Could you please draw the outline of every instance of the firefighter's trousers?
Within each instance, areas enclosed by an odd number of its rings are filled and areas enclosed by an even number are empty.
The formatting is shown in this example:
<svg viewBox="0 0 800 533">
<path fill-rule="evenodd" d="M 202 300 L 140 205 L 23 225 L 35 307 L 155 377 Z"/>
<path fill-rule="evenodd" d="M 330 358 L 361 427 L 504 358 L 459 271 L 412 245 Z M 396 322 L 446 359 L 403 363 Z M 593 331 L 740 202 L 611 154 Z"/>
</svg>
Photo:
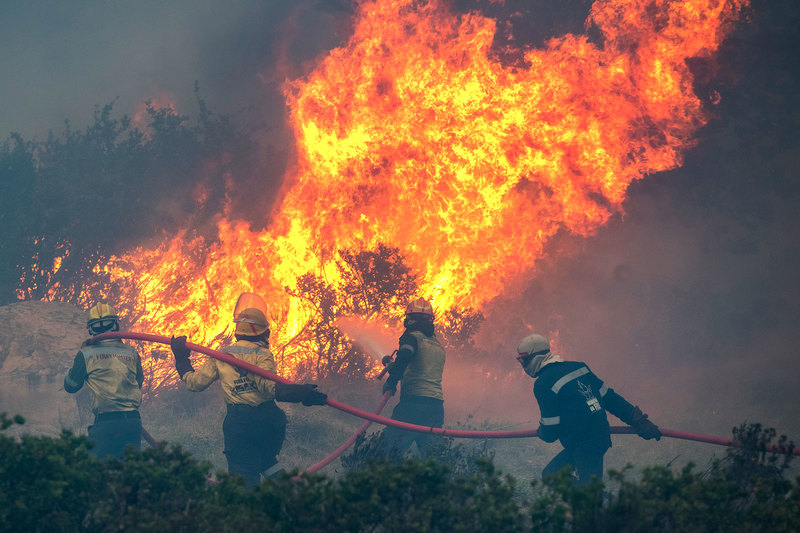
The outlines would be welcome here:
<svg viewBox="0 0 800 533">
<path fill-rule="evenodd" d="M 229 472 L 243 475 L 248 486 L 252 486 L 260 482 L 260 473 L 277 464 L 277 457 L 284 443 L 286 428 L 286 415 L 272 400 L 256 406 L 241 404 L 228 404 L 226 416 L 223 423 L 224 447 Z"/>
<path fill-rule="evenodd" d="M 121 458 L 127 445 L 131 445 L 136 451 L 141 449 L 142 426 L 140 415 L 137 409 L 130 411 L 116 411 L 96 414 L 93 425 L 88 428 L 89 439 L 93 442 L 94 446 L 91 450 L 91 455 L 102 459 L 111 454 L 117 458 Z"/>
</svg>

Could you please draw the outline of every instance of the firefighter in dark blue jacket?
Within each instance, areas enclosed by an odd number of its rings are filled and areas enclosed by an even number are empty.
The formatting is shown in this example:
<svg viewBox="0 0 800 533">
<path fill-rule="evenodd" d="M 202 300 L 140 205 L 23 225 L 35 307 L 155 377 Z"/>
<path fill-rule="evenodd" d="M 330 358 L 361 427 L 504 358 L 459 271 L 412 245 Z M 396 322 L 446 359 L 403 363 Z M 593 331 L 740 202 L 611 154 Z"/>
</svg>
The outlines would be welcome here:
<svg viewBox="0 0 800 533">
<path fill-rule="evenodd" d="M 551 352 L 548 340 L 543 336 L 534 334 L 523 338 L 518 347 L 518 360 L 526 373 L 535 379 L 534 394 L 539 404 L 541 416 L 539 431 L 540 438 L 546 442 L 560 441 L 564 448 L 543 470 L 543 477 L 554 473 L 569 465 L 576 471 L 579 484 L 588 483 L 593 476 L 603 478 L 603 456 L 611 446 L 610 431 L 606 411 L 610 412 L 629 425 L 643 438 L 660 440 L 661 432 L 639 408 L 629 403 L 591 372 L 587 365 L 581 362 L 565 361 Z"/>
</svg>

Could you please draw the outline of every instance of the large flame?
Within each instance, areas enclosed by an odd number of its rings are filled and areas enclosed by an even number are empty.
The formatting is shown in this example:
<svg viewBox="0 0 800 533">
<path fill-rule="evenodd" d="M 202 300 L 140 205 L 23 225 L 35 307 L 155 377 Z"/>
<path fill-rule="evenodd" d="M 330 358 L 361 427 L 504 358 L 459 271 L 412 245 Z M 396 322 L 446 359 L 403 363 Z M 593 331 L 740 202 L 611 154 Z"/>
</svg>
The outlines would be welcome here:
<svg viewBox="0 0 800 533">
<path fill-rule="evenodd" d="M 504 65 L 491 50 L 497 22 L 477 13 L 454 15 L 439 0 L 377 0 L 360 3 L 353 33 L 347 44 L 330 52 L 307 78 L 291 82 L 286 92 L 298 151 L 297 173 L 287 177 L 287 192 L 267 231 L 252 231 L 246 221 L 220 216 L 218 241 L 207 242 L 183 232 L 153 250 L 137 249 L 96 268 L 125 283 L 139 330 L 186 333 L 196 342 L 213 344 L 231 332 L 231 310 L 240 291 L 256 291 L 272 304 L 273 344 L 281 349 L 279 370 L 290 373 L 299 356 L 288 341 L 303 327 L 310 311 L 284 291 L 307 271 L 334 278 L 337 251 L 345 248 L 372 249 L 380 242 L 399 247 L 420 277 L 423 292 L 440 311 L 455 305 L 478 308 L 531 269 L 548 239 L 561 229 L 588 236 L 619 210 L 631 181 L 680 165 L 682 154 L 692 143 L 692 135 L 706 120 L 686 58 L 712 55 L 747 0 L 597 0 L 586 23 L 596 25 L 603 37 L 600 47 L 581 34 L 552 39 L 545 48 L 528 50 L 519 64 Z"/>
</svg>

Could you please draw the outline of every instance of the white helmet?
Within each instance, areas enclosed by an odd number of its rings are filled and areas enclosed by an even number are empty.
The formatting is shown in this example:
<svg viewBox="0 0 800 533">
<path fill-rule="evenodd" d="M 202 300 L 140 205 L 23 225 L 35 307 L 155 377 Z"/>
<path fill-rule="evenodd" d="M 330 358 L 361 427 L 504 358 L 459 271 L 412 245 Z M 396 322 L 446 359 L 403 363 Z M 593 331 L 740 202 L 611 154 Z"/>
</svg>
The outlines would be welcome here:
<svg viewBox="0 0 800 533">
<path fill-rule="evenodd" d="M 522 339 L 519 344 L 517 349 L 518 355 L 518 360 L 532 355 L 544 355 L 550 352 L 550 345 L 548 340 L 543 336 L 536 334 L 532 334 Z"/>
</svg>

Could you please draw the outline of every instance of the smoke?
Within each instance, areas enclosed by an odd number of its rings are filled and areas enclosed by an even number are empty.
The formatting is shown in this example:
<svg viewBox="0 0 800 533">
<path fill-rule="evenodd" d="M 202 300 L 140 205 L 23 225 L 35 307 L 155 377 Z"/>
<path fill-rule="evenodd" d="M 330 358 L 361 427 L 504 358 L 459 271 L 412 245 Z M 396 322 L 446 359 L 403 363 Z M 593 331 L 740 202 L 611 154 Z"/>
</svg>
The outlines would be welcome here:
<svg viewBox="0 0 800 533">
<path fill-rule="evenodd" d="M 273 132 L 272 140 L 291 141 L 284 128 L 285 105 L 280 86 L 286 74 L 299 74 L 314 57 L 336 45 L 348 17 L 348 1 L 288 0 L 261 2 L 234 0 L 222 4 L 211 0 L 162 2 L 154 0 L 135 2 L 110 2 L 91 0 L 77 4 L 44 0 L 35 2 L 3 2 L 0 6 L 0 36 L 3 52 L 0 56 L 0 95 L 4 104 L 0 109 L 0 130 L 4 137 L 11 131 L 41 138 L 50 129 L 58 129 L 66 117 L 82 128 L 82 120 L 90 119 L 93 107 L 116 101 L 117 111 L 132 116 L 143 101 L 163 93 L 174 95 L 177 108 L 182 114 L 194 109 L 194 85 L 197 80 L 203 96 L 222 113 L 238 115 L 241 120 L 257 122 Z M 294 65 L 292 73 L 285 71 L 288 64 Z"/>
<path fill-rule="evenodd" d="M 797 164 L 800 152 L 797 140 L 798 112 L 791 95 L 800 89 L 798 57 L 788 51 L 797 46 L 798 10 L 788 4 L 755 3 L 748 22 L 737 29 L 720 56 L 713 82 L 704 82 L 704 71 L 697 72 L 698 91 L 718 91 L 721 97 L 709 125 L 701 131 L 682 168 L 639 181 L 630 188 L 624 215 L 617 216 L 588 240 L 563 234 L 552 243 L 550 253 L 531 269 L 532 280 L 517 298 L 498 299 L 486 312 L 487 322 L 480 338 L 483 348 L 513 360 L 517 340 L 531 331 L 557 335 L 564 358 L 584 361 L 613 388 L 644 409 L 659 425 L 728 436 L 731 427 L 743 421 L 760 422 L 797 439 L 800 431 L 796 410 L 796 391 L 800 383 L 799 354 L 800 285 L 796 279 L 800 257 Z M 523 375 L 513 390 L 530 386 Z"/>
<path fill-rule="evenodd" d="M 383 356 L 391 354 L 397 347 L 397 341 L 401 332 L 393 330 L 383 325 L 369 322 L 360 317 L 355 316 L 351 317 L 343 317 L 336 320 L 336 327 L 341 331 L 346 334 L 349 339 L 357 345 L 361 346 L 367 354 L 371 356 L 377 361 L 381 361 Z"/>
<path fill-rule="evenodd" d="M 724 48 L 717 64 L 693 64 L 698 95 L 719 94 L 719 104 L 708 103 L 712 122 L 697 134 L 697 143 L 682 167 L 632 184 L 622 213 L 587 239 L 563 233 L 551 242 L 545 259 L 530 267 L 529 281 L 513 288 L 485 308 L 486 319 L 477 340 L 479 363 L 455 365 L 450 357 L 445 377 L 448 413 L 457 419 L 477 409 L 477 418 L 525 421 L 538 415 L 530 378 L 521 372 L 514 358 L 519 339 L 535 331 L 554 339 L 554 350 L 566 359 L 585 361 L 603 380 L 665 427 L 729 436 L 731 427 L 745 421 L 771 426 L 798 440 L 800 427 L 796 413 L 796 391 L 800 385 L 800 329 L 800 285 L 796 280 L 800 255 L 800 225 L 796 213 L 800 199 L 797 170 L 800 153 L 796 133 L 800 120 L 792 95 L 800 89 L 800 63 L 796 57 L 798 9 L 788 3 L 754 2 L 746 23 L 739 26 Z M 531 32 L 517 31 L 516 39 L 536 42 L 549 37 L 531 26 Z"/>
</svg>

